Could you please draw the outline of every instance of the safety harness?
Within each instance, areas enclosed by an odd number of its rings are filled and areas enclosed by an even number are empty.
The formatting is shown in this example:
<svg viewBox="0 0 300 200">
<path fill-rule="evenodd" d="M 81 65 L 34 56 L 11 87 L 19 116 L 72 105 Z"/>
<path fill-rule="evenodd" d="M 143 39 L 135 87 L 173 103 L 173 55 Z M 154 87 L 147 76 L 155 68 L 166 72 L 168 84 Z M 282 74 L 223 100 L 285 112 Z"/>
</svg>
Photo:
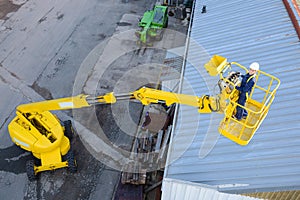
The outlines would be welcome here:
<svg viewBox="0 0 300 200">
<path fill-rule="evenodd" d="M 251 75 L 247 80 L 246 83 L 248 83 L 251 79 L 255 77 L 256 74 Z M 246 93 L 246 101 L 248 99 L 249 93 L 250 91 Z M 255 80 L 254 81 L 255 83 Z"/>
</svg>

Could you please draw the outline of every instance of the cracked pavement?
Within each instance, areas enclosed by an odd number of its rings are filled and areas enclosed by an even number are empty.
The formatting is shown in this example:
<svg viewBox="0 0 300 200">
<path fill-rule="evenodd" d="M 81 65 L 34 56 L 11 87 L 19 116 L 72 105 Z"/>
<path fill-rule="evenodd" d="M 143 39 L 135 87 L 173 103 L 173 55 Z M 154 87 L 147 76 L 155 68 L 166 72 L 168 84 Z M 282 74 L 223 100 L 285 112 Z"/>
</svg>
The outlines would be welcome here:
<svg viewBox="0 0 300 200">
<path fill-rule="evenodd" d="M 46 1 L 30 0 L 14 1 L 2 0 L 0 4 L 0 8 L 5 8 L 7 12 L 0 13 L 0 78 L 0 89 L 1 93 L 0 108 L 0 199 L 100 199 L 113 199 L 120 177 L 120 169 L 124 163 L 128 163 L 128 151 L 119 151 L 120 147 L 128 150 L 132 138 L 119 129 L 104 125 L 103 130 L 99 130 L 99 120 L 107 124 L 111 123 L 107 116 L 111 116 L 110 109 L 104 107 L 99 109 L 89 108 L 78 111 L 71 111 L 55 112 L 61 120 L 71 119 L 74 124 L 77 134 L 72 143 L 78 165 L 78 173 L 72 174 L 65 169 L 44 172 L 40 174 L 38 181 L 28 182 L 25 170 L 25 161 L 31 158 L 31 154 L 15 146 L 10 139 L 7 126 L 15 115 L 15 108 L 20 104 L 77 95 L 81 93 L 94 94 L 113 91 L 133 90 L 146 83 L 156 81 L 159 71 L 155 70 L 150 66 L 143 66 L 142 63 L 161 62 L 167 52 L 152 50 L 137 51 L 133 30 L 137 28 L 137 22 L 139 18 L 155 1 L 141 0 L 132 0 L 125 3 L 121 0 L 80 0 Z M 168 38 L 165 42 L 169 48 L 183 45 L 186 37 L 182 36 L 175 40 L 176 34 L 170 33 Z M 128 131 L 134 132 L 137 127 L 120 121 L 127 116 L 121 115 L 115 119 Z M 138 120 L 141 106 L 130 106 L 132 118 Z M 135 73 L 140 75 L 139 79 L 130 73 L 121 78 L 129 70 L 133 69 L 137 65 L 141 65 Z M 109 55 L 116 55 L 121 52 L 116 62 L 110 59 Z M 115 111 L 124 109 L 122 103 L 114 107 Z M 126 31 L 114 40 L 110 40 L 113 36 Z M 121 49 L 110 49 L 117 43 Z M 110 70 L 100 66 L 110 66 Z M 123 55 L 122 49 L 129 54 Z M 96 131 L 100 138 L 95 138 Z M 157 47 L 163 49 L 162 45 Z M 110 148 L 109 152 L 104 150 Z"/>
<path fill-rule="evenodd" d="M 91 155 L 82 144 L 78 136 L 71 143 L 76 146 L 75 153 L 80 171 L 74 175 L 63 169 L 41 173 L 38 181 L 28 182 L 25 170 L 25 162 L 31 157 L 30 153 L 24 151 L 13 144 L 10 139 L 7 126 L 14 116 L 16 105 L 29 102 L 62 97 L 73 95 L 74 82 L 81 64 L 89 54 L 99 43 L 113 35 L 120 19 L 126 13 L 141 15 L 144 11 L 146 6 L 150 6 L 150 2 L 143 0 L 135 1 L 125 4 L 118 0 L 88 1 L 75 0 L 53 1 L 48 0 L 44 1 L 31 0 L 20 2 L 13 2 L 21 5 L 15 5 L 8 1 L 0 3 L 1 10 L 6 9 L 7 13 L 1 13 L 0 28 L 0 90 L 2 94 L 0 104 L 0 125 L 1 129 L 0 140 L 0 199 L 98 199 L 100 194 L 103 199 L 112 199 L 119 180 L 120 172 L 105 166 Z M 82 85 L 86 81 L 89 71 L 93 69 L 94 65 L 89 63 L 82 74 L 85 80 L 78 80 Z M 66 119 L 70 118 L 69 112 L 57 112 L 60 117 Z M 85 126 L 80 126 L 81 133 L 90 132 Z M 111 180 L 110 184 L 105 184 L 108 176 Z M 100 188 L 98 185 L 108 185 Z"/>
</svg>

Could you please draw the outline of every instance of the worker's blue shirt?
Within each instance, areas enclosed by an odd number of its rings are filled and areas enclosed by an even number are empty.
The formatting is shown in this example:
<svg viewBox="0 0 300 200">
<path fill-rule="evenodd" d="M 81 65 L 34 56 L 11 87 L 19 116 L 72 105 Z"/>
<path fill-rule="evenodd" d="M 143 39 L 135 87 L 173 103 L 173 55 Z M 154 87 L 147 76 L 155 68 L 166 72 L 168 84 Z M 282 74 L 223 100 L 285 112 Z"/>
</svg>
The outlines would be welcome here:
<svg viewBox="0 0 300 200">
<path fill-rule="evenodd" d="M 242 75 L 242 79 L 241 84 L 240 86 L 236 86 L 236 89 L 240 91 L 238 102 L 241 106 L 245 106 L 245 103 L 247 99 L 247 92 L 249 95 L 255 83 L 255 80 L 254 75 L 250 75 L 248 72 L 246 75 Z M 243 117 L 241 116 L 247 116 L 247 111 L 242 108 L 239 106 L 237 106 L 236 118 L 239 120 Z"/>
<path fill-rule="evenodd" d="M 255 79 L 254 76 L 253 76 L 248 73 L 246 75 L 242 75 L 242 78 L 241 85 L 236 87 L 236 89 L 240 91 L 241 94 L 239 95 L 245 95 L 246 97 L 246 93 L 250 93 L 255 83 Z"/>
</svg>

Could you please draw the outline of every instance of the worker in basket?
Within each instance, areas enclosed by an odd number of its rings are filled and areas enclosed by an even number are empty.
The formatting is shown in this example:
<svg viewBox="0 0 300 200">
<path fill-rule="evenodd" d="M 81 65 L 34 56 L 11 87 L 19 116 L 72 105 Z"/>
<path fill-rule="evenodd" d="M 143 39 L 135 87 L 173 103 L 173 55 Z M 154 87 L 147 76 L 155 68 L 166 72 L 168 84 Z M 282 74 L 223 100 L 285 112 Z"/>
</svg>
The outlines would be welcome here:
<svg viewBox="0 0 300 200">
<path fill-rule="evenodd" d="M 244 107 L 248 96 L 251 92 L 256 80 L 255 77 L 256 73 L 259 69 L 259 63 L 255 62 L 254 62 L 250 64 L 248 73 L 246 75 L 242 75 L 242 80 L 240 86 L 236 86 L 236 89 L 240 92 L 239 95 L 238 104 Z M 236 110 L 236 114 L 232 116 L 233 118 L 237 120 L 241 120 L 242 118 L 246 118 L 248 114 L 246 110 L 239 106 L 237 106 Z"/>
</svg>

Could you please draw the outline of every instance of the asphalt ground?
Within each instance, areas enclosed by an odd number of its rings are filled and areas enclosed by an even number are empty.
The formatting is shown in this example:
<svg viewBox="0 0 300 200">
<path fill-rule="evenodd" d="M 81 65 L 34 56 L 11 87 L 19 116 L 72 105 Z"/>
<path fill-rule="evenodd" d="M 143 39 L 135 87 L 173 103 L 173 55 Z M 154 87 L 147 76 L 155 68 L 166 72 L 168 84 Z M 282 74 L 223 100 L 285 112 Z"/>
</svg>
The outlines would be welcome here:
<svg viewBox="0 0 300 200">
<path fill-rule="evenodd" d="M 0 33 L 0 90 L 1 94 L 0 111 L 0 199 L 113 199 L 120 179 L 120 170 L 109 164 L 109 155 L 107 160 L 101 160 L 103 153 L 95 155 L 93 150 L 98 149 L 89 142 L 89 134 L 99 132 L 97 125 L 103 129 L 98 133 L 104 135 L 111 145 L 129 151 L 133 135 L 125 133 L 134 131 L 136 127 L 122 121 L 123 117 L 114 119 L 114 109 L 122 110 L 123 104 L 118 104 L 113 108 L 109 106 L 100 106 L 76 112 L 68 111 L 55 113 L 63 120 L 71 119 L 74 124 L 79 123 L 75 127 L 76 135 L 72 141 L 72 145 L 78 165 L 78 172 L 73 174 L 64 169 L 40 173 L 37 181 L 29 182 L 25 172 L 25 161 L 32 158 L 31 154 L 17 147 L 12 143 L 8 133 L 7 126 L 14 116 L 16 106 L 25 103 L 76 95 L 82 93 L 97 95 L 105 92 L 131 90 L 153 81 L 157 80 L 158 71 L 149 66 L 147 70 L 141 66 L 145 63 L 161 63 L 166 53 L 166 49 L 159 47 L 155 49 L 142 49 L 136 48 L 135 39 L 130 31 L 116 39 L 120 42 L 120 49 L 125 48 L 126 54 L 119 56 L 106 65 L 98 65 L 106 59 L 98 59 L 108 53 L 113 54 L 118 50 L 107 51 L 114 35 L 137 28 L 137 20 L 146 9 L 150 8 L 154 1 L 142 0 L 129 0 L 127 4 L 119 0 L 85 1 L 74 0 L 56 1 L 15 1 L 16 6 L 9 1 L 1 0 L 0 5 L 1 10 Z M 139 119 L 142 106 L 134 103 L 129 105 L 131 118 L 135 125 Z M 165 42 L 172 46 L 177 47 L 173 39 Z M 175 25 L 171 28 L 180 30 L 180 26 Z M 177 43 L 184 44 L 183 36 Z M 130 73 L 134 68 L 141 69 L 134 73 Z M 125 128 L 120 127 L 118 123 L 125 124 Z M 96 117 L 91 117 L 91 111 Z M 124 78 L 123 74 L 130 74 Z"/>
</svg>

